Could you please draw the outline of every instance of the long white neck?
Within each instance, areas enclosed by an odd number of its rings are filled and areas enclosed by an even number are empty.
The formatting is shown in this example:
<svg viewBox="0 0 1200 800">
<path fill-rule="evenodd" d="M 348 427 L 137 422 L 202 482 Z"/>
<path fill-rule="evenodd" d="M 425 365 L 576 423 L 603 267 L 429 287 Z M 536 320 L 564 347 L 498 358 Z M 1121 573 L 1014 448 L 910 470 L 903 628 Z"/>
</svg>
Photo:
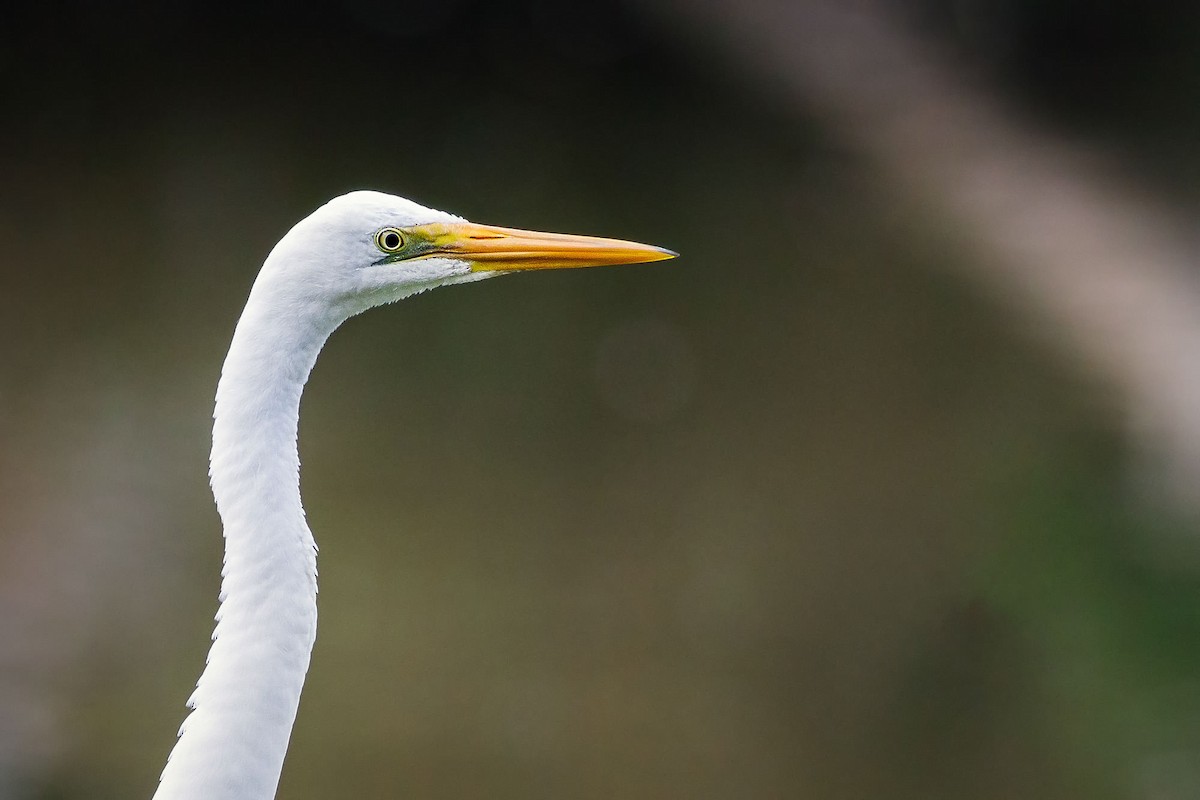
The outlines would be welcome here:
<svg viewBox="0 0 1200 800">
<path fill-rule="evenodd" d="M 217 391 L 210 473 L 213 492 L 224 524 L 225 557 L 217 623 L 207 665 L 188 704 L 192 708 L 162 776 L 155 800 L 267 800 L 274 798 L 316 632 L 316 544 L 306 524 L 299 491 L 299 463 L 296 442 L 300 396 L 321 346 L 340 320 L 271 302 L 270 289 L 256 285 L 236 330 Z"/>
</svg>

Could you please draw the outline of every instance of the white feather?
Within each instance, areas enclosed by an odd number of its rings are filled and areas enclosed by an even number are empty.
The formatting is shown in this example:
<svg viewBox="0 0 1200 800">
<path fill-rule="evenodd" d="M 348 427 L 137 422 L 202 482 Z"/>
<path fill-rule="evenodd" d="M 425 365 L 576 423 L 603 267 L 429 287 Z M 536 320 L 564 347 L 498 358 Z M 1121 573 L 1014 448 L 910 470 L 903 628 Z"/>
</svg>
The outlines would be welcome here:
<svg viewBox="0 0 1200 800">
<path fill-rule="evenodd" d="M 669 251 L 629 242 L 463 225 L 463 219 L 379 192 L 356 192 L 334 199 L 292 228 L 269 254 L 255 282 L 233 337 L 217 390 L 210 468 L 211 485 L 225 529 L 225 558 L 217 622 L 207 664 L 188 703 L 191 709 L 161 777 L 155 800 L 270 800 L 276 791 L 316 633 L 316 544 L 306 523 L 300 497 L 297 425 L 301 393 L 321 348 L 336 328 L 353 314 L 441 285 L 474 281 L 505 273 L 478 270 L 479 264 L 505 264 L 499 269 L 546 268 L 660 260 L 675 255 Z M 384 228 L 411 228 L 424 225 L 436 226 L 409 232 L 417 243 L 449 235 L 454 241 L 411 251 L 416 258 L 387 257 L 375 240 Z M 448 252 L 473 254 L 476 271 L 468 261 L 444 255 Z"/>
<path fill-rule="evenodd" d="M 156 800 L 266 800 L 275 794 L 316 632 L 316 543 L 305 521 L 299 490 L 299 463 L 296 440 L 300 395 L 318 354 L 330 334 L 349 317 L 368 308 L 444 283 L 478 280 L 497 273 L 472 272 L 466 262 L 440 258 L 417 259 L 387 271 L 371 267 L 381 256 L 373 243 L 374 232 L 385 226 L 400 227 L 461 219 L 399 198 L 374 192 L 357 192 L 334 199 L 295 226 L 276 246 L 265 261 L 236 328 L 217 390 L 210 468 L 211 485 L 224 526 L 225 556 L 217 622 L 206 666 L 188 703 L 191 709 L 160 779 Z"/>
</svg>

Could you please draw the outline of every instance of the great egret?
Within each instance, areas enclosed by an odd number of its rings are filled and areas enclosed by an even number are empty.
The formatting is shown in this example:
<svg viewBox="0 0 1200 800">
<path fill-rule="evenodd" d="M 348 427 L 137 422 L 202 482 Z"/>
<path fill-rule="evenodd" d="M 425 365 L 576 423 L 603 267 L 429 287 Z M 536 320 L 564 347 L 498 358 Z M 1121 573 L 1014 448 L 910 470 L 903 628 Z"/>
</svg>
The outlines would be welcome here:
<svg viewBox="0 0 1200 800">
<path fill-rule="evenodd" d="M 225 555 L 213 643 L 155 795 L 156 800 L 267 800 L 275 795 L 316 631 L 316 544 L 305 520 L 299 489 L 297 425 L 301 392 L 324 342 L 341 323 L 360 312 L 438 286 L 470 282 L 518 270 L 565 268 L 656 261 L 676 256 L 669 250 L 625 241 L 482 226 L 383 192 L 358 191 L 333 199 L 293 227 L 270 252 L 252 288 L 234 334 L 217 389 L 210 467 L 211 486 L 224 527 Z"/>
</svg>

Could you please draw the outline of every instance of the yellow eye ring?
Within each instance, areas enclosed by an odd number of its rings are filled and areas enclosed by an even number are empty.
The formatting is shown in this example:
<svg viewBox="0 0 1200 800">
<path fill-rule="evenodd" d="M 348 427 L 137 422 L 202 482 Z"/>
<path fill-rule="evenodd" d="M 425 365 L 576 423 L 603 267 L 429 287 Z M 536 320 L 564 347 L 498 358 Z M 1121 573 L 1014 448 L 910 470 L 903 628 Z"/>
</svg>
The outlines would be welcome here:
<svg viewBox="0 0 1200 800">
<path fill-rule="evenodd" d="M 404 248 L 406 241 L 404 235 L 399 229 L 392 227 L 388 227 L 382 229 L 375 234 L 375 243 L 380 250 L 386 253 L 396 253 Z"/>
</svg>

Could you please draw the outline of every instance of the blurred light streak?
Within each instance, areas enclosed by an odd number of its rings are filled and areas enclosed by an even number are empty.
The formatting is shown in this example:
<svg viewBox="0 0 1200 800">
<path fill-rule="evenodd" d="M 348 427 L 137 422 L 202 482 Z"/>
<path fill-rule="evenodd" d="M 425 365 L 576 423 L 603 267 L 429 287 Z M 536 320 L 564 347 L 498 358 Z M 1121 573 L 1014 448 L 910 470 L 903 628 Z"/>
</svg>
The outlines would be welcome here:
<svg viewBox="0 0 1200 800">
<path fill-rule="evenodd" d="M 825 124 L 873 160 L 896 185 L 893 201 L 911 223 L 922 224 L 922 209 L 936 207 L 935 216 L 958 221 L 969 256 L 945 261 L 1047 329 L 1036 333 L 1072 353 L 1120 392 L 1130 431 L 1150 470 L 1143 478 L 1185 509 L 1200 511 L 1200 369 L 1200 280 L 1193 266 L 1198 254 L 1176 212 L 1120 176 L 1113 164 L 1018 117 L 970 80 L 932 43 L 913 33 L 892 4 L 875 0 L 658 0 L 656 14 L 674 28 L 690 25 L 698 37 L 723 47 L 732 61 L 782 103 L 805 114 L 815 111 Z"/>
</svg>

